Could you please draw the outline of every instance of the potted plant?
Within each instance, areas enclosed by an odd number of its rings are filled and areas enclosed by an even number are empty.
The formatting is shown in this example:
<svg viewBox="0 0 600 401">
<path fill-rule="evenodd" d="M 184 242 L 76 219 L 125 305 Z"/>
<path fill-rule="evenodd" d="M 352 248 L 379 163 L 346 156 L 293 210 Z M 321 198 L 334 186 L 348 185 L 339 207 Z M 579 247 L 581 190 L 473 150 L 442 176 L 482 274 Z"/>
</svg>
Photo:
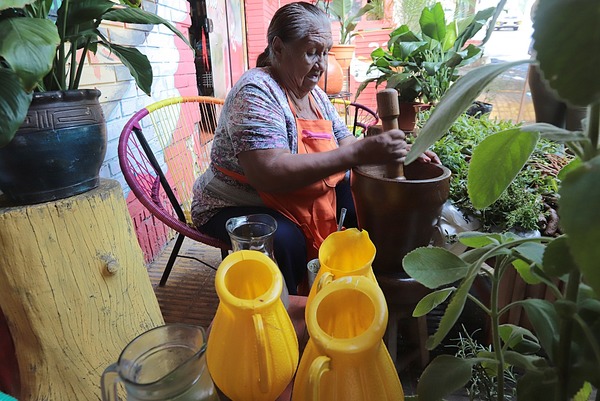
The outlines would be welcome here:
<svg viewBox="0 0 600 401">
<path fill-rule="evenodd" d="M 572 132 L 546 124 L 536 124 L 514 128 L 489 135 L 475 148 L 469 165 L 468 192 L 474 206 L 482 209 L 497 199 L 529 159 L 540 137 L 560 143 L 576 158 L 560 172 L 558 212 L 563 235 L 556 237 L 520 238 L 508 233 L 468 233 L 459 235 L 460 241 L 472 248 L 458 257 L 440 248 L 423 248 L 415 250 L 404 258 L 403 265 L 408 274 L 430 288 L 439 288 L 418 305 L 415 314 L 425 313 L 451 296 L 448 306 L 436 332 L 428 341 L 428 347 L 433 348 L 444 338 L 462 311 L 475 277 L 480 273 L 489 276 L 492 284 L 489 306 L 473 299 L 491 318 L 492 349 L 473 358 L 459 358 L 447 355 L 436 358 L 421 375 L 418 388 L 419 400 L 436 400 L 463 386 L 470 379 L 472 367 L 481 363 L 497 377 L 497 400 L 504 399 L 504 369 L 513 365 L 518 373 L 516 388 L 518 400 L 547 400 L 588 399 L 593 390 L 600 387 L 600 273 L 598 266 L 600 235 L 600 216 L 597 206 L 600 202 L 600 83 L 593 60 L 581 57 L 587 50 L 600 48 L 600 38 L 596 22 L 600 19 L 600 11 L 596 0 L 578 0 L 571 2 L 556 0 L 539 0 L 534 20 L 535 60 L 547 81 L 562 99 L 572 104 L 588 107 L 583 131 Z M 422 129 L 406 159 L 407 164 L 415 161 L 420 153 L 442 137 L 452 123 L 471 103 L 491 80 L 507 69 L 527 61 L 487 65 L 473 70 L 458 80 L 441 99 Z M 557 300 L 537 299 L 516 300 L 502 307 L 498 304 L 500 283 L 504 274 L 513 268 L 525 281 L 544 282 Z M 532 332 L 517 325 L 499 323 L 501 317 L 515 306 L 522 306 L 533 328 Z M 483 269 L 483 263 L 491 258 L 495 261 L 493 270 Z"/>
<path fill-rule="evenodd" d="M 163 24 L 187 43 L 187 39 L 168 21 L 139 7 L 123 1 L 119 4 L 109 0 L 9 0 L 0 5 L 0 83 L 0 119 L 3 123 L 0 127 L 0 188 L 13 202 L 26 204 L 58 199 L 86 191 L 98 185 L 98 175 L 106 150 L 106 131 L 104 118 L 98 100 L 100 92 L 94 89 L 79 89 L 81 77 L 89 53 L 96 53 L 99 47 L 105 47 L 128 68 L 140 89 L 149 95 L 152 82 L 152 69 L 147 57 L 135 48 L 111 42 L 100 26 L 103 20 L 135 24 Z"/>
<path fill-rule="evenodd" d="M 357 35 L 355 30 L 359 21 L 364 14 L 373 9 L 373 5 L 368 3 L 361 7 L 355 12 L 352 11 L 355 1 L 353 0 L 333 0 L 331 1 L 323 0 L 316 3 L 329 15 L 339 22 L 340 26 L 340 35 L 339 44 L 334 45 L 331 50 L 343 69 L 347 69 L 353 56 L 355 47 L 351 42 L 353 37 Z"/>
<path fill-rule="evenodd" d="M 400 128 L 407 131 L 414 131 L 416 112 L 421 108 L 420 104 L 434 105 L 443 95 L 458 77 L 458 68 L 473 61 L 482 54 L 482 45 L 466 44 L 485 25 L 494 13 L 495 7 L 486 9 L 464 19 L 447 22 L 442 5 L 436 2 L 433 6 L 423 8 L 419 22 L 421 31 L 413 32 L 407 25 L 403 25 L 392 31 L 386 49 L 379 47 L 371 53 L 372 62 L 367 72 L 377 72 L 374 76 L 362 82 L 357 91 L 357 97 L 368 84 L 375 82 L 377 86 L 386 82 L 386 87 L 396 89 L 399 93 L 401 122 Z"/>
</svg>

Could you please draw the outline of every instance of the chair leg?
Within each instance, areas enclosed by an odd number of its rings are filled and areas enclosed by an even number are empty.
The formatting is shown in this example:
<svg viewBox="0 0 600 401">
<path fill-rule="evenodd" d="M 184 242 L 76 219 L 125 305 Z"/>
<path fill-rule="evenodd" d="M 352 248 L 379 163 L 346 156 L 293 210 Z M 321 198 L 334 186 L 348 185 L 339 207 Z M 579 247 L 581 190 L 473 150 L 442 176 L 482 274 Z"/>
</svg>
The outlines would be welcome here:
<svg viewBox="0 0 600 401">
<path fill-rule="evenodd" d="M 179 233 L 168 261 L 160 281 L 159 286 L 163 286 L 165 285 L 174 264 L 179 252 L 185 237 L 183 234 Z"/>
</svg>

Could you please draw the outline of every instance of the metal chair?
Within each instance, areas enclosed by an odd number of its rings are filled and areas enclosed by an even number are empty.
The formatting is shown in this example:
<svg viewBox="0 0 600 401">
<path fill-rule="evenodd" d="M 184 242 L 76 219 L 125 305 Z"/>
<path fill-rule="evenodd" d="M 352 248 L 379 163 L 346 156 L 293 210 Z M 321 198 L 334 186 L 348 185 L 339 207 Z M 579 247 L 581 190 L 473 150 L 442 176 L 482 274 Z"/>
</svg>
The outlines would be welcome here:
<svg viewBox="0 0 600 401">
<path fill-rule="evenodd" d="M 360 136 L 361 133 L 365 133 L 369 127 L 376 124 L 379 120 L 377 113 L 366 106 L 343 99 L 338 98 L 334 98 L 330 100 L 340 115 L 344 120 L 349 129 L 352 127 L 351 131 L 354 136 Z M 361 129 L 357 134 L 357 128 Z"/>
<path fill-rule="evenodd" d="M 225 258 L 232 246 L 227 243 L 198 231 L 192 223 L 190 211 L 193 185 L 196 178 L 206 170 L 210 161 L 210 150 L 219 115 L 222 108 L 223 100 L 210 97 L 197 96 L 172 98 L 154 103 L 140 110 L 128 121 L 123 129 L 119 140 L 118 151 L 119 163 L 125 179 L 134 194 L 147 209 L 162 222 L 177 233 L 177 238 L 161 279 L 160 286 L 165 285 L 176 258 L 181 257 L 194 259 L 214 269 L 214 267 L 196 258 L 178 254 L 185 237 L 221 249 L 221 256 Z"/>
</svg>

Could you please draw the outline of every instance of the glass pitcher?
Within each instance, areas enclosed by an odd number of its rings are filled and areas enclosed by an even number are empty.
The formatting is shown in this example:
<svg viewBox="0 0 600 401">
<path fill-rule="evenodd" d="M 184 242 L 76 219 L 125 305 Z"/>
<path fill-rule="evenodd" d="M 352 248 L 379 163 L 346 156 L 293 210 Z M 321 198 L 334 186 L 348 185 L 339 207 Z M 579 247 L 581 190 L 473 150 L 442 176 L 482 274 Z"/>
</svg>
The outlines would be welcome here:
<svg viewBox="0 0 600 401">
<path fill-rule="evenodd" d="M 258 251 L 268 256 L 276 263 L 277 262 L 274 256 L 273 245 L 273 236 L 277 228 L 277 222 L 273 217 L 267 214 L 251 214 L 228 219 L 226 223 L 226 229 L 231 240 L 233 251 L 246 250 L 253 250 Z M 283 277 L 283 290 L 280 298 L 287 310 L 289 304 L 289 293 L 285 281 Z"/>
<path fill-rule="evenodd" d="M 102 401 L 118 401 L 117 391 L 119 382 L 123 382 L 127 395 L 126 401 L 219 401 L 218 395 L 208 371 L 205 357 L 206 343 L 205 331 L 200 327 L 182 324 L 168 324 L 150 330 L 140 335 L 130 342 L 122 352 L 117 363 L 111 365 L 104 371 L 101 381 Z"/>
</svg>

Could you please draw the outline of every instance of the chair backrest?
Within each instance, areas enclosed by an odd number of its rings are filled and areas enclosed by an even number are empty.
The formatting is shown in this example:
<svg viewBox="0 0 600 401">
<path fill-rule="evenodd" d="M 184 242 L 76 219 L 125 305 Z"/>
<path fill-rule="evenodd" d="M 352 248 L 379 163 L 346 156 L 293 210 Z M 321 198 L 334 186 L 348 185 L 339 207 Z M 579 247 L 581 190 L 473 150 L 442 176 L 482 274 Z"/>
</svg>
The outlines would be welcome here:
<svg viewBox="0 0 600 401">
<path fill-rule="evenodd" d="M 223 100 L 210 97 L 195 96 L 171 98 L 154 103 L 137 112 L 126 124 L 121 133 L 118 150 L 119 162 L 126 181 L 140 202 L 154 215 L 168 226 L 189 237 L 216 247 L 228 246 L 212 237 L 204 237 L 193 227 L 190 211 L 193 192 L 193 185 L 197 177 L 207 169 L 210 161 L 210 152 L 218 118 L 222 109 Z"/>
<path fill-rule="evenodd" d="M 346 124 L 354 136 L 360 136 L 361 133 L 366 133 L 368 127 L 376 124 L 379 120 L 378 114 L 366 106 L 343 99 L 335 98 L 331 99 L 331 101 L 340 115 L 344 120 Z"/>
</svg>

